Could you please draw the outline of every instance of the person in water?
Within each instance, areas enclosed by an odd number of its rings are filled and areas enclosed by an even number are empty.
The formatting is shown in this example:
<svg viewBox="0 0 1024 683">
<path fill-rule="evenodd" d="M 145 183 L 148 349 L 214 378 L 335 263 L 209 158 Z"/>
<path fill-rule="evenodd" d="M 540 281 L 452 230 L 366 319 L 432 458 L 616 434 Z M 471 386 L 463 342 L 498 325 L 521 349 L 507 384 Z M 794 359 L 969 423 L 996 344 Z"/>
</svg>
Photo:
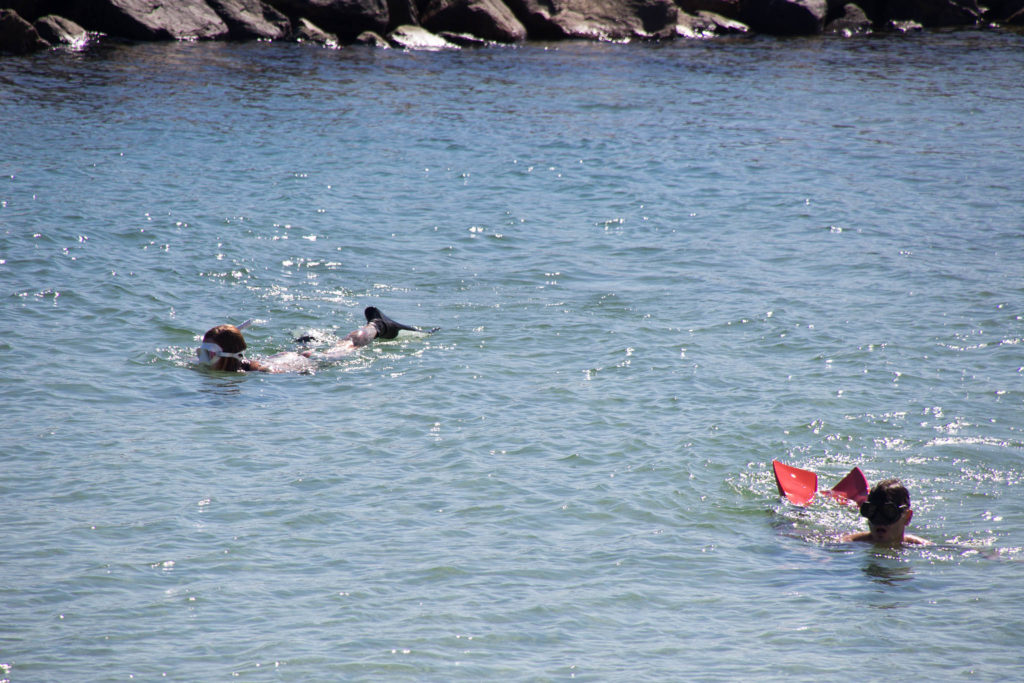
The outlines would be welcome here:
<svg viewBox="0 0 1024 683">
<path fill-rule="evenodd" d="M 905 529 L 914 514 L 910 506 L 910 498 L 908 490 L 896 479 L 888 479 L 878 483 L 870 490 L 867 500 L 860 505 L 860 514 L 868 520 L 869 531 L 847 534 L 841 539 L 845 542 L 853 541 L 873 543 L 879 545 L 892 545 L 907 544 L 930 545 L 928 540 L 906 533 Z"/>
<path fill-rule="evenodd" d="M 313 366 L 315 360 L 333 360 L 347 355 L 377 339 L 395 339 L 401 330 L 422 331 L 418 328 L 401 324 L 389 318 L 374 307 L 367 307 L 364 312 L 367 320 L 366 325 L 350 333 L 336 345 L 323 352 L 308 351 L 286 352 L 269 357 L 262 362 L 243 357 L 247 345 L 240 328 L 246 326 L 219 325 L 207 331 L 197 352 L 199 361 L 215 370 L 229 372 L 282 372 L 308 370 Z"/>
</svg>

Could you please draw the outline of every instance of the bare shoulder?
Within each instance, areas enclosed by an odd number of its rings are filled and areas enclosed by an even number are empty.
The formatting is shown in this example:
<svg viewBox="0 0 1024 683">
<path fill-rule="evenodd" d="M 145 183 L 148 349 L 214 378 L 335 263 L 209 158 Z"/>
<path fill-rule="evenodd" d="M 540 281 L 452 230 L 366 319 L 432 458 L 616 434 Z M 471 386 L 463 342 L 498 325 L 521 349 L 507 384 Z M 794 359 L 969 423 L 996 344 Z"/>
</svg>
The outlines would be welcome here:
<svg viewBox="0 0 1024 683">
<path fill-rule="evenodd" d="M 849 542 L 869 542 L 872 540 L 870 532 L 857 532 L 843 535 L 839 540 L 844 543 Z"/>
</svg>

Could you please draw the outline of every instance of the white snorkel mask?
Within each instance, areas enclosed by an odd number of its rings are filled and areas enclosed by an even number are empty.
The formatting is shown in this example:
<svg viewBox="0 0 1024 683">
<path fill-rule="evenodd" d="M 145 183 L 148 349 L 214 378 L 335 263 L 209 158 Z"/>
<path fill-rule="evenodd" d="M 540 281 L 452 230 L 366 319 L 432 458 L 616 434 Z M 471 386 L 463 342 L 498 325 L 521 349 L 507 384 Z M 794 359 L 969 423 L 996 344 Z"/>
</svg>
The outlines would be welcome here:
<svg viewBox="0 0 1024 683">
<path fill-rule="evenodd" d="M 233 358 L 241 360 L 243 357 L 243 352 L 230 353 L 223 350 L 218 344 L 211 342 L 203 342 L 197 350 L 197 356 L 200 362 L 209 365 L 214 364 L 218 358 Z"/>
<path fill-rule="evenodd" d="M 243 360 L 243 352 L 225 352 L 220 345 L 213 342 L 206 342 L 204 341 L 197 350 L 197 357 L 200 362 L 207 365 L 212 365 L 216 362 L 218 358 L 234 358 L 239 360 Z M 237 326 L 237 329 L 241 330 L 253 323 L 253 319 L 249 319 Z"/>
</svg>

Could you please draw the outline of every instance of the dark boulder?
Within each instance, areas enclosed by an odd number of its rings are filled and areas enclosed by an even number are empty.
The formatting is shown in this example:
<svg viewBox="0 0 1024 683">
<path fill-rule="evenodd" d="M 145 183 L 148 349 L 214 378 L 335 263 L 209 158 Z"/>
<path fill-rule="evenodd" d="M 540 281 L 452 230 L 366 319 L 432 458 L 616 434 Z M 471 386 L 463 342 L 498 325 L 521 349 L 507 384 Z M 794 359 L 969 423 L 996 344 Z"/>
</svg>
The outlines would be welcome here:
<svg viewBox="0 0 1024 683">
<path fill-rule="evenodd" d="M 1008 15 L 1013 15 L 1013 10 L 1008 8 L 1013 4 L 1008 0 L 989 0 L 983 9 L 983 14 L 984 18 L 987 22 L 1000 23 L 1004 22 Z M 1024 0 L 1014 0 L 1022 6 L 1024 6 Z"/>
<path fill-rule="evenodd" d="M 1024 0 L 1013 0 L 1011 3 L 1007 3 L 1012 11 L 1002 20 L 1004 23 L 1012 25 L 1024 25 Z"/>
<path fill-rule="evenodd" d="M 23 19 L 31 23 L 44 15 L 53 14 L 61 14 L 61 7 L 53 0 L 0 0 L 0 7 L 5 9 L 12 10 L 16 13 Z"/>
<path fill-rule="evenodd" d="M 541 40 L 576 39 L 617 40 L 667 38 L 674 35 L 679 13 L 678 8 L 668 0 L 508 0 L 508 5 L 527 30 L 529 38 Z"/>
<path fill-rule="evenodd" d="M 524 41 L 527 35 L 526 29 L 516 18 L 510 9 L 500 0 L 432 0 L 423 13 L 422 26 L 434 33 L 450 32 L 458 34 L 465 33 L 490 41 L 502 43 L 514 43 Z"/>
<path fill-rule="evenodd" d="M 676 5 L 681 9 L 690 14 L 698 16 L 703 12 L 707 12 L 726 17 L 730 19 L 738 19 L 740 14 L 740 6 L 741 0 L 676 0 Z"/>
<path fill-rule="evenodd" d="M 53 12 L 71 18 L 89 30 L 134 40 L 185 40 L 226 38 L 228 34 L 228 27 L 204 0 L 67 0 L 53 4 L 61 7 Z"/>
<path fill-rule="evenodd" d="M 286 38 L 291 32 L 291 23 L 286 16 L 262 0 L 205 0 L 226 25 L 229 31 L 229 38 L 236 40 L 248 40 L 252 39 L 275 40 Z"/>
<path fill-rule="evenodd" d="M 894 22 L 907 21 L 916 21 L 926 27 L 944 27 L 976 25 L 982 21 L 982 11 L 975 0 L 889 0 L 886 5 L 888 14 L 887 19 Z"/>
<path fill-rule="evenodd" d="M 1024 0 L 990 0 L 984 15 L 986 21 L 1004 24 L 1024 24 Z"/>
<path fill-rule="evenodd" d="M 344 41 L 351 42 L 361 33 L 365 31 L 384 33 L 388 28 L 390 21 L 389 8 L 387 0 L 267 0 L 277 9 L 291 18 L 294 24 L 299 18 L 305 18 L 324 30 L 336 34 Z"/>
<path fill-rule="evenodd" d="M 843 9 L 843 13 L 830 21 L 825 28 L 826 33 L 848 36 L 859 35 L 866 35 L 872 33 L 872 22 L 861 7 L 848 2 Z"/>
<path fill-rule="evenodd" d="M 40 36 L 36 28 L 13 10 L 0 9 L 0 53 L 8 53 L 18 55 L 22 55 L 49 48 L 50 44 Z"/>
<path fill-rule="evenodd" d="M 753 30 L 762 33 L 777 35 L 814 35 L 822 32 L 827 14 L 827 0 L 742 0 L 739 19 L 750 26 Z"/>
<path fill-rule="evenodd" d="M 387 0 L 389 21 L 388 30 L 393 29 L 401 25 L 420 25 L 420 11 L 421 5 L 426 3 L 420 3 L 415 0 Z"/>
<path fill-rule="evenodd" d="M 35 20 L 34 25 L 40 36 L 45 40 L 54 45 L 65 45 L 75 47 L 84 46 L 88 40 L 88 33 L 83 27 L 67 18 L 55 15 L 47 15 Z"/>
<path fill-rule="evenodd" d="M 848 4 L 854 4 L 863 12 L 875 27 L 885 23 L 887 16 L 886 4 L 890 0 L 827 0 L 828 10 L 826 21 L 826 26 L 848 14 L 847 9 Z"/>
</svg>

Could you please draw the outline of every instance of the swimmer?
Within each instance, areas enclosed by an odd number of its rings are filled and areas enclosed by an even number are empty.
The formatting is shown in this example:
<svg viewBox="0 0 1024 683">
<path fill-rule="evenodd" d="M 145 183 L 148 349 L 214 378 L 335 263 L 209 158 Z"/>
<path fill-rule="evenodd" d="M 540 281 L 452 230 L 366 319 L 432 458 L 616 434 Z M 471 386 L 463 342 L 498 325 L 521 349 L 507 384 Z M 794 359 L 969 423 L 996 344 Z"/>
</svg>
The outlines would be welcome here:
<svg viewBox="0 0 1024 683">
<path fill-rule="evenodd" d="M 237 327 L 230 325 L 219 325 L 207 331 L 197 352 L 199 361 L 215 370 L 227 372 L 248 372 L 253 371 L 274 373 L 310 370 L 315 366 L 315 360 L 333 360 L 346 356 L 377 339 L 395 339 L 401 330 L 422 332 L 419 328 L 400 324 L 384 315 L 375 307 L 367 307 L 364 312 L 367 320 L 366 325 L 350 333 L 336 345 L 323 352 L 308 351 L 279 353 L 259 361 L 244 358 L 243 354 L 247 346 L 241 331 L 249 321 Z M 435 332 L 436 328 L 426 333 Z"/>
<path fill-rule="evenodd" d="M 878 483 L 871 490 L 866 501 L 860 505 L 860 514 L 867 519 L 870 531 L 847 534 L 842 537 L 842 542 L 866 542 L 878 545 L 889 545 L 893 546 L 902 544 L 931 545 L 930 541 L 904 532 L 913 515 L 913 511 L 910 507 L 909 491 L 896 479 L 889 479 Z"/>
</svg>

